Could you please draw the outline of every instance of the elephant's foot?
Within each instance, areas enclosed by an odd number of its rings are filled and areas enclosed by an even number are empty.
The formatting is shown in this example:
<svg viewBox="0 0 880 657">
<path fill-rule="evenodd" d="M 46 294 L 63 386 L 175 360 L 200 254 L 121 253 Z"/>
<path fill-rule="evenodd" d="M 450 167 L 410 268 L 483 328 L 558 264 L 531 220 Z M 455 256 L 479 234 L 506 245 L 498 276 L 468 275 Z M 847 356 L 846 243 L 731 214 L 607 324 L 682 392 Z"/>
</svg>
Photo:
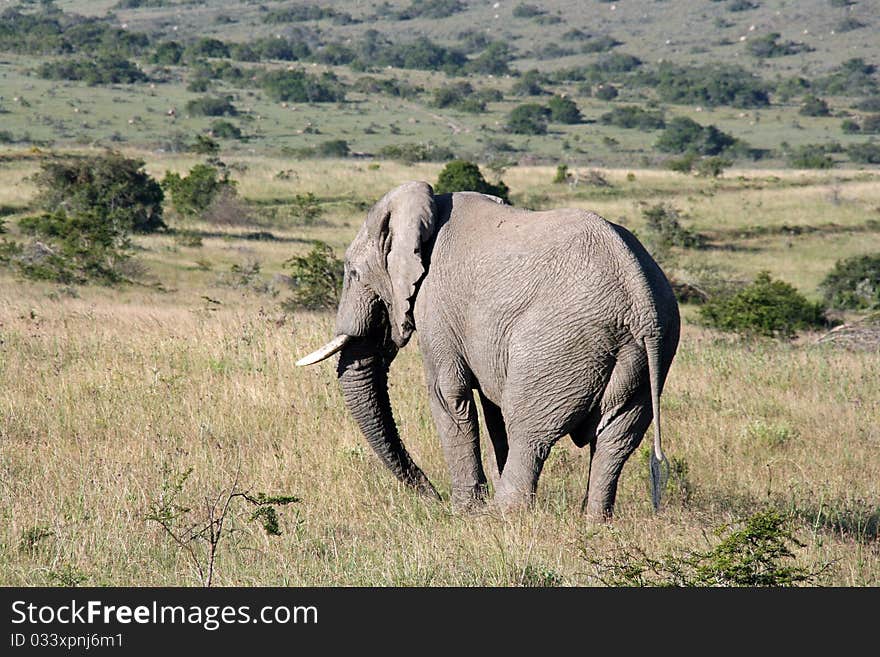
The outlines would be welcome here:
<svg viewBox="0 0 880 657">
<path fill-rule="evenodd" d="M 451 500 L 453 512 L 466 514 L 471 513 L 476 513 L 485 510 L 488 493 L 488 489 L 486 484 L 476 484 L 478 485 L 459 487 L 453 487 Z"/>
<path fill-rule="evenodd" d="M 499 510 L 505 513 L 531 509 L 535 505 L 536 494 L 530 490 L 518 490 L 507 487 L 502 480 L 496 490 L 493 505 Z"/>
</svg>

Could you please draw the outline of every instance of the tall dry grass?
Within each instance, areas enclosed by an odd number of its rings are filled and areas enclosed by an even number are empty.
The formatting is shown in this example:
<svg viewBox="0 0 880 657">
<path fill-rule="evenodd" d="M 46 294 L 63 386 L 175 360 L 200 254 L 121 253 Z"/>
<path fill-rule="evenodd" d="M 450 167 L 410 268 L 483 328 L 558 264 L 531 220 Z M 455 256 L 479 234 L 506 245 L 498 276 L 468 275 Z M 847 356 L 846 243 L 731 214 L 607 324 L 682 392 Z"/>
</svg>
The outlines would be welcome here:
<svg viewBox="0 0 880 657">
<path fill-rule="evenodd" d="M 817 585 L 880 585 L 880 389 L 878 352 L 849 352 L 816 344 L 809 335 L 794 344 L 739 341 L 687 323 L 662 402 L 666 444 L 674 469 L 659 516 L 651 511 L 644 446 L 625 466 L 613 525 L 588 525 L 577 512 L 586 482 L 588 455 L 565 439 L 555 446 L 542 476 L 535 510 L 511 515 L 452 515 L 447 504 L 428 504 L 397 484 L 372 455 L 343 406 L 330 363 L 299 370 L 292 362 L 331 336 L 332 314 L 281 314 L 278 296 L 217 285 L 217 273 L 241 256 L 261 258 L 270 272 L 307 242 L 247 242 L 210 237 L 202 247 L 179 247 L 168 237 L 139 238 L 141 257 L 166 286 L 165 292 L 143 287 L 65 289 L 0 277 L 0 584 L 193 585 L 200 581 L 187 556 L 148 515 L 174 474 L 192 470 L 178 498 L 196 521 L 204 516 L 204 504 L 237 481 L 244 491 L 297 495 L 302 501 L 279 509 L 282 536 L 266 536 L 246 503 L 234 505 L 229 534 L 218 547 L 216 585 L 593 585 L 601 583 L 587 557 L 608 554 L 620 543 L 636 544 L 652 554 L 709 547 L 712 529 L 770 507 L 787 514 L 803 547 L 795 549 L 798 562 L 811 567 L 827 566 Z M 445 494 L 450 486 L 427 403 L 418 349 L 411 344 L 392 367 L 391 394 L 403 438 L 422 467 Z M 360 178 L 347 168 L 339 187 L 368 201 L 413 171 L 382 167 Z M 242 188 L 255 196 L 323 188 L 292 184 L 279 190 L 261 187 L 260 170 L 273 171 L 278 163 L 256 163 Z M 331 214 L 321 230 L 343 245 L 358 227 L 350 216 Z M 570 194 L 533 181 L 522 186 L 548 189 L 553 204 Z M 278 236 L 311 235 L 311 228 L 279 227 Z M 815 244 L 808 235 L 793 250 L 807 254 Z M 663 173 L 656 184 L 673 189 L 676 178 Z M 193 266 L 199 257 L 215 262 L 210 272 Z M 755 217 L 731 214 L 731 221 L 751 222 Z"/>
</svg>

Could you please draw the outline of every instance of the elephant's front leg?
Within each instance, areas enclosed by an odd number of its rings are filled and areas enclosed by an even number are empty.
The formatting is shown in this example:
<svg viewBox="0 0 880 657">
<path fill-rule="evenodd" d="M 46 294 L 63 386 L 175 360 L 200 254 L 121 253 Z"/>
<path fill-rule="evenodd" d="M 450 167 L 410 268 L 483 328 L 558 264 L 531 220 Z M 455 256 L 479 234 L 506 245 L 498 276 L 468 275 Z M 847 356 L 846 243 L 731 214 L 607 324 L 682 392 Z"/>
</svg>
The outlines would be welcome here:
<svg viewBox="0 0 880 657">
<path fill-rule="evenodd" d="M 452 486 L 452 504 L 454 509 L 465 511 L 480 507 L 485 503 L 487 492 L 486 478 L 482 465 L 479 442 L 478 418 L 471 388 L 460 381 L 445 379 L 429 380 L 429 395 L 431 409 L 449 470 Z"/>
</svg>

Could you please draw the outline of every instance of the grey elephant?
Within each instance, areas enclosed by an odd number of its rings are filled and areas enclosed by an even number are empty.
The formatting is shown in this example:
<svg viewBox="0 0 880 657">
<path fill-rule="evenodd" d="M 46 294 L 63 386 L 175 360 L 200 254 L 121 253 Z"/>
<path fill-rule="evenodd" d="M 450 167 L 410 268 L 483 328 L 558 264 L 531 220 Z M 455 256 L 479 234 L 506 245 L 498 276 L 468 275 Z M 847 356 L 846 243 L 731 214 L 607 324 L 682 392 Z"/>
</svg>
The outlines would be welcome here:
<svg viewBox="0 0 880 657">
<path fill-rule="evenodd" d="M 401 443 L 386 388 L 389 365 L 417 328 L 431 409 L 451 478 L 454 508 L 480 506 L 487 498 L 487 481 L 481 460 L 475 394 L 479 396 L 496 461 L 495 503 L 504 510 L 532 503 L 541 469 L 554 443 L 567 433 L 578 447 L 591 446 L 590 472 L 583 508 L 590 518 L 610 519 L 622 468 L 655 417 L 651 464 L 654 506 L 659 504 L 662 463 L 659 398 L 678 344 L 680 324 L 677 302 L 663 272 L 630 231 L 579 208 L 536 212 L 515 208 L 475 191 L 436 195 L 426 182 L 408 182 L 387 193 L 373 208 L 345 255 L 343 286 L 333 341 L 296 363 L 308 366 L 341 351 L 337 371 L 345 402 L 374 451 L 397 478 L 427 496 L 440 499 L 438 493 Z"/>
</svg>

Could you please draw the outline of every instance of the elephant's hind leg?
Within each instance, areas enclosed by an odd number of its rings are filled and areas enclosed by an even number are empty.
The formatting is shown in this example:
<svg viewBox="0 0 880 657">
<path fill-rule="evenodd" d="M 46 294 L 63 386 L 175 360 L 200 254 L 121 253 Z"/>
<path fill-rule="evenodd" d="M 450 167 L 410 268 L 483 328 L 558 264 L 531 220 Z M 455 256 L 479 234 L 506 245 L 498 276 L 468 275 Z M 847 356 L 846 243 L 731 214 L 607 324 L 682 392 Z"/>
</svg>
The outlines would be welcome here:
<svg viewBox="0 0 880 657">
<path fill-rule="evenodd" d="M 492 442 L 497 467 L 497 471 L 492 468 L 492 477 L 493 483 L 497 489 L 499 479 L 504 469 L 508 454 L 508 442 L 506 428 L 500 407 L 488 399 L 483 392 L 479 390 L 480 399 L 487 431 Z"/>
</svg>

